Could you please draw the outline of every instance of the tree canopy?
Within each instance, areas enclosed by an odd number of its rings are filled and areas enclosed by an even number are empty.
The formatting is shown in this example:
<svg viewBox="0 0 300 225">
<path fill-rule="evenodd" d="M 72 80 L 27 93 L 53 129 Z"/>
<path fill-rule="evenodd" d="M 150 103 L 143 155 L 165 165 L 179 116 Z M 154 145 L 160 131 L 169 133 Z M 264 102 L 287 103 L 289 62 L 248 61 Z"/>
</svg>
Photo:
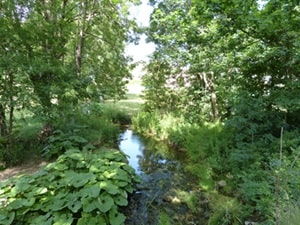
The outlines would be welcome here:
<svg viewBox="0 0 300 225">
<path fill-rule="evenodd" d="M 10 0 L 1 2 L 0 17 L 0 71 L 1 87 L 0 91 L 1 107 L 1 129 L 3 133 L 6 128 L 4 116 L 16 109 L 25 107 L 49 117 L 53 113 L 61 112 L 61 108 L 72 107 L 83 101 L 98 100 L 109 97 L 123 96 L 126 82 L 124 78 L 130 78 L 129 63 L 130 59 L 124 56 L 124 49 L 130 38 L 130 31 L 136 24 L 128 19 L 128 11 L 129 3 L 137 5 L 138 1 L 113 1 L 105 0 L 101 1 L 87 0 L 82 1 L 72 0 L 53 0 L 37 1 Z"/>
<path fill-rule="evenodd" d="M 266 2 L 233 0 L 229 1 L 151 1 L 154 8 L 148 32 L 149 36 L 149 41 L 153 41 L 157 47 L 155 52 L 148 66 L 148 73 L 144 80 L 146 87 L 145 96 L 148 101 L 147 107 L 168 110 L 177 110 L 192 119 L 207 118 L 211 120 L 220 119 L 228 119 L 228 115 L 237 114 L 240 98 L 250 98 L 261 99 L 264 105 L 261 110 L 268 110 L 283 114 L 299 110 L 299 102 L 297 98 L 299 91 L 299 6 L 297 1 L 283 1 L 271 0 Z M 159 94 L 161 101 L 155 101 Z"/>
</svg>

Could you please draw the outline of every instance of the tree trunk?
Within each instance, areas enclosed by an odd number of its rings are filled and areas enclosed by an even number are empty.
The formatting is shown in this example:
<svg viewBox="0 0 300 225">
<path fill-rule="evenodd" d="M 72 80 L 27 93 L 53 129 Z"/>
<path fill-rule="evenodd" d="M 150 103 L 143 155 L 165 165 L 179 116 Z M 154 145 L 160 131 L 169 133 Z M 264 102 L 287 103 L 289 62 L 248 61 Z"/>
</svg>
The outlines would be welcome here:
<svg viewBox="0 0 300 225">
<path fill-rule="evenodd" d="M 208 91 L 210 96 L 211 112 L 211 120 L 214 121 L 218 120 L 219 118 L 219 112 L 217 100 L 217 97 L 214 86 L 214 74 L 215 73 L 211 72 L 211 76 L 212 77 L 208 78 L 207 73 L 204 72 L 200 74 L 200 76 L 204 83 L 205 89 L 206 90 Z"/>
<path fill-rule="evenodd" d="M 84 46 L 86 38 L 86 35 L 91 25 L 92 19 L 93 19 L 94 9 L 96 1 L 84 0 L 84 2 L 82 2 L 82 13 L 81 19 L 78 20 L 78 31 L 77 36 L 78 34 L 78 39 L 75 48 L 75 58 L 76 74 L 78 75 L 81 73 L 82 65 L 83 54 Z"/>
<path fill-rule="evenodd" d="M 12 135 L 13 125 L 14 109 L 14 97 L 12 93 L 9 97 L 9 114 L 8 133 L 10 137 Z M 13 73 L 9 73 L 9 89 L 12 90 L 14 89 L 14 77 Z"/>
<path fill-rule="evenodd" d="M 82 4 L 82 19 L 80 20 L 78 20 L 78 30 L 79 28 L 78 35 L 78 41 L 76 45 L 75 55 L 76 73 L 78 75 L 81 73 L 82 61 L 83 50 L 85 38 L 84 34 L 86 29 L 86 22 L 87 8 L 88 4 L 87 0 L 85 0 Z"/>
<path fill-rule="evenodd" d="M 0 105 L 0 137 L 2 137 L 6 135 L 7 133 L 7 127 L 6 122 L 5 109 L 3 105 L 1 103 Z"/>
</svg>

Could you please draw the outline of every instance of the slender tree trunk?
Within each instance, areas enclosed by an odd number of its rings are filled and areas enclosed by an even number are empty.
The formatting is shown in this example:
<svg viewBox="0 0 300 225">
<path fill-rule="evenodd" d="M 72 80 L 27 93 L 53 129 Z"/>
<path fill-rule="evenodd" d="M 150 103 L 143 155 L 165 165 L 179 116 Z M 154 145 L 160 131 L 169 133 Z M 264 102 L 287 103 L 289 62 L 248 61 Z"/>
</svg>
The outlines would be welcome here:
<svg viewBox="0 0 300 225">
<path fill-rule="evenodd" d="M 208 78 L 207 73 L 203 72 L 200 76 L 203 82 L 204 82 L 205 90 L 207 90 L 208 91 L 210 96 L 211 112 L 211 118 L 214 122 L 215 121 L 219 119 L 219 111 L 218 106 L 217 97 L 214 86 L 214 76 L 213 72 L 211 72 L 211 76 L 212 77 Z"/>
<path fill-rule="evenodd" d="M 9 97 L 9 119 L 8 134 L 10 135 L 12 134 L 13 124 L 14 108 L 14 97 L 12 92 Z M 9 89 L 12 90 L 14 89 L 14 77 L 13 73 L 9 73 Z"/>
<path fill-rule="evenodd" d="M 218 120 L 219 118 L 219 110 L 218 106 L 217 97 L 215 90 L 214 83 L 214 75 L 212 72 L 210 80 L 210 86 L 209 88 L 210 92 L 211 106 L 212 110 L 213 120 Z"/>
<path fill-rule="evenodd" d="M 85 40 L 84 32 L 85 34 L 86 24 L 86 19 L 87 13 L 88 1 L 86 0 L 82 3 L 82 19 L 80 20 L 78 20 L 78 29 L 79 27 L 78 36 L 78 41 L 76 45 L 75 54 L 76 73 L 78 76 L 81 72 L 82 62 L 83 49 Z"/>
<path fill-rule="evenodd" d="M 3 105 L 1 103 L 0 105 L 0 137 L 2 137 L 6 135 L 7 133 L 7 127 L 6 122 L 5 109 Z"/>
<path fill-rule="evenodd" d="M 78 39 L 75 48 L 75 57 L 76 73 L 78 76 L 81 72 L 82 68 L 83 52 L 86 38 L 86 35 L 91 25 L 91 24 L 93 17 L 94 9 L 96 1 L 94 0 L 93 1 L 89 0 L 84 0 L 82 3 L 82 12 L 81 19 L 78 20 Z"/>
<path fill-rule="evenodd" d="M 7 135 L 7 154 L 10 158 L 13 154 L 13 131 L 14 113 L 14 95 L 13 91 L 12 92 L 9 96 L 9 111 Z M 15 90 L 14 89 L 14 74 L 11 72 L 10 71 L 8 75 L 9 77 L 9 90 Z"/>
</svg>

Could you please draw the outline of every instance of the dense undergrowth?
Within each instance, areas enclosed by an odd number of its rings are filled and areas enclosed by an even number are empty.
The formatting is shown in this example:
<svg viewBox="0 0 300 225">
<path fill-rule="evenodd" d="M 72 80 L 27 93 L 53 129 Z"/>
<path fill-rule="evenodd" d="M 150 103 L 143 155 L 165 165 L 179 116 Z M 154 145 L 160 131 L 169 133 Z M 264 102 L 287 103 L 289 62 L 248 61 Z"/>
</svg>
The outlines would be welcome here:
<svg viewBox="0 0 300 225">
<path fill-rule="evenodd" d="M 54 224 L 58 225 L 65 224 L 106 224 L 117 225 L 124 224 L 125 216 L 120 212 L 120 208 L 128 205 L 127 195 L 133 191 L 138 178 L 132 168 L 128 165 L 124 154 L 115 149 L 120 131 L 120 125 L 128 123 L 129 119 L 126 113 L 104 104 L 91 104 L 77 109 L 64 112 L 64 116 L 48 120 L 46 124 L 41 118 L 30 116 L 20 118 L 16 121 L 17 127 L 14 132 L 19 145 L 13 145 L 13 154 L 7 151 L 1 151 L 7 153 L 1 157 L 6 160 L 7 165 L 21 162 L 25 159 L 20 156 L 27 155 L 28 160 L 35 155 L 40 155 L 52 162 L 36 174 L 26 175 L 9 179 L 0 184 L 0 224 L 6 225 L 15 224 Z"/>
<path fill-rule="evenodd" d="M 212 211 L 209 222 L 210 225 L 225 224 L 243 224 L 247 221 L 257 222 L 259 224 L 297 224 L 296 219 L 299 215 L 299 206 L 297 202 L 300 195 L 299 191 L 300 181 L 297 175 L 300 171 L 299 156 L 300 147 L 299 130 L 283 130 L 282 135 L 279 128 L 273 136 L 263 125 L 262 121 L 257 120 L 258 124 L 248 121 L 248 127 L 241 128 L 241 123 L 236 120 L 229 120 L 224 123 L 219 122 L 198 124 L 186 122 L 184 118 L 156 111 L 152 113 L 142 112 L 133 118 L 133 128 L 141 134 L 151 136 L 166 142 L 176 150 L 185 150 L 187 158 L 186 170 L 199 177 L 199 186 L 206 194 Z M 252 136 L 246 135 L 252 131 Z"/>
<path fill-rule="evenodd" d="M 90 150 L 95 148 L 104 146 L 117 147 L 117 141 L 120 131 L 119 125 L 127 124 L 131 121 L 127 114 L 116 107 L 101 103 L 90 103 L 58 113 L 46 118 L 28 111 L 23 111 L 16 114 L 15 123 L 15 127 L 12 134 L 11 140 L 13 144 L 9 144 L 7 139 L 0 139 L 0 161 L 7 166 L 19 164 L 26 160 L 30 160 L 33 154 L 37 155 L 41 154 L 48 159 L 55 158 L 68 149 L 75 147 L 80 149 Z"/>
</svg>

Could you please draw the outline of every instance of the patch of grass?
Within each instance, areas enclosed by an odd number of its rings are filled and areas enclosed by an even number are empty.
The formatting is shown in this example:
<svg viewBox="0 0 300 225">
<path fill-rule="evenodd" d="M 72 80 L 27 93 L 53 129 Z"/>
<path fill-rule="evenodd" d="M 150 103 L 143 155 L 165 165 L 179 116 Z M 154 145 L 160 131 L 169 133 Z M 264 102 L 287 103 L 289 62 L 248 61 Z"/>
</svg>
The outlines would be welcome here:
<svg viewBox="0 0 300 225">
<path fill-rule="evenodd" d="M 282 209 L 279 215 L 279 224 L 282 225 L 298 225 L 300 220 L 300 207 L 298 202 L 298 204 L 294 203 L 290 203 L 283 209 Z"/>
<path fill-rule="evenodd" d="M 220 225 L 218 224 L 226 225 L 236 224 L 235 225 L 243 224 L 244 217 L 245 217 L 242 205 L 240 204 L 236 198 L 229 197 L 215 193 L 213 195 L 212 193 L 208 195 L 208 199 L 210 203 L 210 207 L 212 211 L 211 214 L 208 225 Z"/>
<path fill-rule="evenodd" d="M 161 212 L 159 216 L 159 223 L 157 224 L 162 225 L 169 225 L 173 224 L 173 219 L 165 212 Z"/>
<path fill-rule="evenodd" d="M 131 117 L 132 116 L 136 115 L 141 109 L 142 105 L 144 102 L 144 101 L 140 96 L 139 94 L 130 93 L 126 95 L 126 98 L 118 101 L 108 100 L 106 103 L 106 105 L 122 111 Z"/>
<path fill-rule="evenodd" d="M 197 205 L 198 201 L 197 197 L 194 192 L 190 192 L 179 190 L 178 189 L 177 194 L 178 198 L 187 205 L 190 210 L 195 213 L 196 211 L 197 213 Z"/>
</svg>

